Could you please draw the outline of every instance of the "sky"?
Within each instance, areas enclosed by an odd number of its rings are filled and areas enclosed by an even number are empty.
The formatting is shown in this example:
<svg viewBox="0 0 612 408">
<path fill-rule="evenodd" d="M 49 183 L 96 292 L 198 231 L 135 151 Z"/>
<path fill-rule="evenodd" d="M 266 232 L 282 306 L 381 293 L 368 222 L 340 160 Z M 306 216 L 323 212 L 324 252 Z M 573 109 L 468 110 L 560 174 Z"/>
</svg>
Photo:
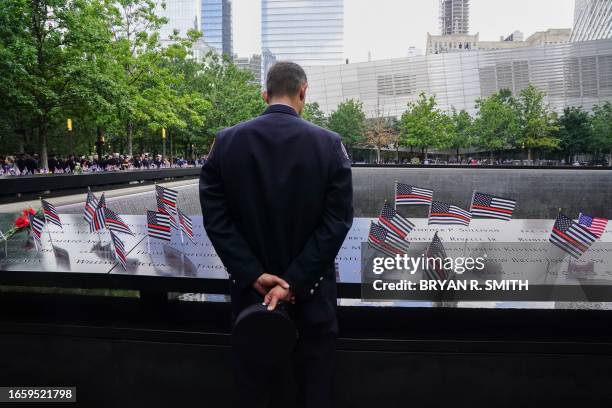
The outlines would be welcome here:
<svg viewBox="0 0 612 408">
<path fill-rule="evenodd" d="M 351 62 L 367 61 L 369 51 L 373 60 L 403 57 L 407 55 L 409 47 L 413 46 L 424 51 L 427 32 L 439 35 L 438 12 L 439 0 L 344 0 L 344 56 Z M 535 32 L 553 28 L 572 28 L 574 0 L 470 0 L 470 33 L 480 33 L 480 40 L 498 40 L 501 35 L 507 36 L 516 30 L 522 31 L 526 38 Z M 240 56 L 247 56 L 260 53 L 260 23 L 261 19 L 260 0 L 232 0 L 234 53 Z"/>
</svg>

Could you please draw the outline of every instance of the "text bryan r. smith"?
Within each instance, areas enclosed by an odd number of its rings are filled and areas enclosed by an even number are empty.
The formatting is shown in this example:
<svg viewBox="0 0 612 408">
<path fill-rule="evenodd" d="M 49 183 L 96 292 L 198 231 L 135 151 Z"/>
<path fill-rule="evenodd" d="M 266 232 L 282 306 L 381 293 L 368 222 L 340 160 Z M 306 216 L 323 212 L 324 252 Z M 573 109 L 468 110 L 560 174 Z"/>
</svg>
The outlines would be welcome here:
<svg viewBox="0 0 612 408">
<path fill-rule="evenodd" d="M 469 280 L 424 280 L 414 281 L 404 280 L 394 281 L 376 280 L 371 283 L 375 291 L 438 291 L 442 290 L 461 291 L 519 291 L 528 290 L 529 283 L 528 280 L 487 280 L 480 282 L 474 279 Z"/>
</svg>

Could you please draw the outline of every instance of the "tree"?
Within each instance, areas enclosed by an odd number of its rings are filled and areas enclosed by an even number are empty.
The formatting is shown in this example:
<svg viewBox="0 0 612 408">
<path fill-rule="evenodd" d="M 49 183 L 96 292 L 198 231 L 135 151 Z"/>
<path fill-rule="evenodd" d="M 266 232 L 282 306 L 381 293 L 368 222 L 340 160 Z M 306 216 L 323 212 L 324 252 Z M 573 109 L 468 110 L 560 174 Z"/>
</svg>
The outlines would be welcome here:
<svg viewBox="0 0 612 408">
<path fill-rule="evenodd" d="M 470 147 L 473 141 L 472 132 L 472 118 L 465 110 L 457 111 L 453 106 L 451 114 L 449 117 L 450 121 L 449 134 L 449 147 L 456 150 L 456 159 L 458 164 L 460 162 L 459 153 L 459 149 Z"/>
<path fill-rule="evenodd" d="M 517 100 L 516 104 L 518 119 L 518 131 L 515 139 L 513 143 L 515 147 L 527 149 L 528 153 L 528 160 L 532 161 L 532 150 L 535 148 L 557 148 L 560 140 L 553 136 L 558 129 L 556 122 L 556 115 L 544 102 L 545 93 L 530 84 L 529 86 L 521 91 Z"/>
<path fill-rule="evenodd" d="M 42 166 L 47 168 L 48 158 L 48 139 L 53 121 L 60 122 L 63 111 L 89 104 L 92 99 L 97 97 L 100 68 L 100 54 L 105 52 L 109 38 L 104 16 L 105 11 L 100 2 L 92 0 L 5 0 L 0 8 L 0 52 L 1 66 L 0 97 L 3 105 L 9 107 L 8 118 L 19 128 L 18 122 L 26 122 L 36 129 Z"/>
<path fill-rule="evenodd" d="M 577 153 L 586 151 L 591 140 L 591 126 L 589 114 L 580 107 L 566 107 L 563 112 L 563 115 L 559 117 L 557 124 L 558 129 L 556 136 L 559 140 L 559 147 L 565 154 L 567 162 L 571 164 L 575 161 L 575 157 Z"/>
<path fill-rule="evenodd" d="M 609 155 L 608 163 L 612 166 L 612 104 L 608 101 L 601 105 L 597 105 L 593 107 L 593 115 L 591 119 L 591 136 L 590 145 L 592 150 L 596 152 L 607 152 Z"/>
<path fill-rule="evenodd" d="M 408 103 L 407 109 L 402 115 L 400 121 L 400 134 L 399 143 L 403 146 L 408 146 L 421 149 L 425 160 L 427 155 L 427 149 L 430 147 L 440 147 L 444 145 L 448 130 L 448 123 L 445 119 L 445 115 L 437 108 L 437 103 L 434 96 L 428 96 L 424 93 L 421 93 L 417 101 Z"/>
<path fill-rule="evenodd" d="M 306 103 L 303 110 L 302 115 L 304 119 L 322 127 L 327 127 L 327 119 L 324 112 L 320 108 L 319 104 L 316 101 L 311 103 Z"/>
<path fill-rule="evenodd" d="M 478 111 L 473 123 L 473 129 L 478 145 L 490 152 L 490 158 L 493 159 L 493 152 L 507 147 L 516 137 L 518 126 L 518 122 L 516 112 L 516 102 L 509 90 L 501 90 L 489 97 L 477 99 L 476 106 Z"/>
<path fill-rule="evenodd" d="M 213 107 L 208 118 L 204 137 L 204 143 L 210 145 L 216 133 L 223 128 L 232 126 L 242 121 L 250 119 L 262 113 L 266 106 L 261 94 L 260 85 L 253 82 L 253 76 L 249 71 L 237 68 L 226 56 L 222 57 L 211 51 L 205 57 L 203 68 L 194 79 L 193 90 L 205 95 Z"/>
<path fill-rule="evenodd" d="M 333 131 L 337 132 L 341 137 L 344 144 L 350 149 L 364 142 L 365 138 L 365 115 L 362 102 L 351 99 L 348 99 L 347 101 L 340 103 L 335 111 L 330 114 L 328 121 L 328 128 Z"/>
<path fill-rule="evenodd" d="M 376 162 L 381 164 L 381 150 L 386 147 L 388 147 L 393 144 L 395 134 L 393 124 L 393 118 L 389 117 L 377 116 L 377 117 L 367 120 L 366 125 L 365 142 L 369 145 L 374 146 L 376 150 L 377 156 Z"/>
</svg>

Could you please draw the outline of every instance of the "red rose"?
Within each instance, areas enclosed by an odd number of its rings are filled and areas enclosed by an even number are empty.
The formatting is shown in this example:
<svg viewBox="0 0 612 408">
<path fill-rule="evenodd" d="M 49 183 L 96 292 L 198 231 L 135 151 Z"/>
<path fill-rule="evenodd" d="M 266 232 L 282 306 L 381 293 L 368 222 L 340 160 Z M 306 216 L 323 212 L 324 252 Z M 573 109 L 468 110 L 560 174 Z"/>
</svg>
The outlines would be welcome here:
<svg viewBox="0 0 612 408">
<path fill-rule="evenodd" d="M 23 209 L 23 216 L 25 216 L 27 218 L 29 214 L 36 215 L 36 211 L 33 208 Z"/>
<path fill-rule="evenodd" d="M 24 215 L 20 217 L 15 220 L 15 226 L 20 229 L 28 227 L 30 223 L 28 217 Z"/>
</svg>

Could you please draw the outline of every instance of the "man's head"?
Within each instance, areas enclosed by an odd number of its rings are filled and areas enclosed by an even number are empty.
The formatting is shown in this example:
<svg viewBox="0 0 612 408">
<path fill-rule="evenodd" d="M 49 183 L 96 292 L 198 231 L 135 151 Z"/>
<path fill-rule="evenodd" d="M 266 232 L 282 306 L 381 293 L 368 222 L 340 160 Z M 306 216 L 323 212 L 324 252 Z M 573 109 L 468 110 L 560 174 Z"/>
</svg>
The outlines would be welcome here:
<svg viewBox="0 0 612 408">
<path fill-rule="evenodd" d="M 281 103 L 291 105 L 300 115 L 305 103 L 307 84 L 307 78 L 303 69 L 296 63 L 282 61 L 275 64 L 268 70 L 266 81 L 266 91 L 263 92 L 263 97 L 267 104 Z"/>
</svg>

